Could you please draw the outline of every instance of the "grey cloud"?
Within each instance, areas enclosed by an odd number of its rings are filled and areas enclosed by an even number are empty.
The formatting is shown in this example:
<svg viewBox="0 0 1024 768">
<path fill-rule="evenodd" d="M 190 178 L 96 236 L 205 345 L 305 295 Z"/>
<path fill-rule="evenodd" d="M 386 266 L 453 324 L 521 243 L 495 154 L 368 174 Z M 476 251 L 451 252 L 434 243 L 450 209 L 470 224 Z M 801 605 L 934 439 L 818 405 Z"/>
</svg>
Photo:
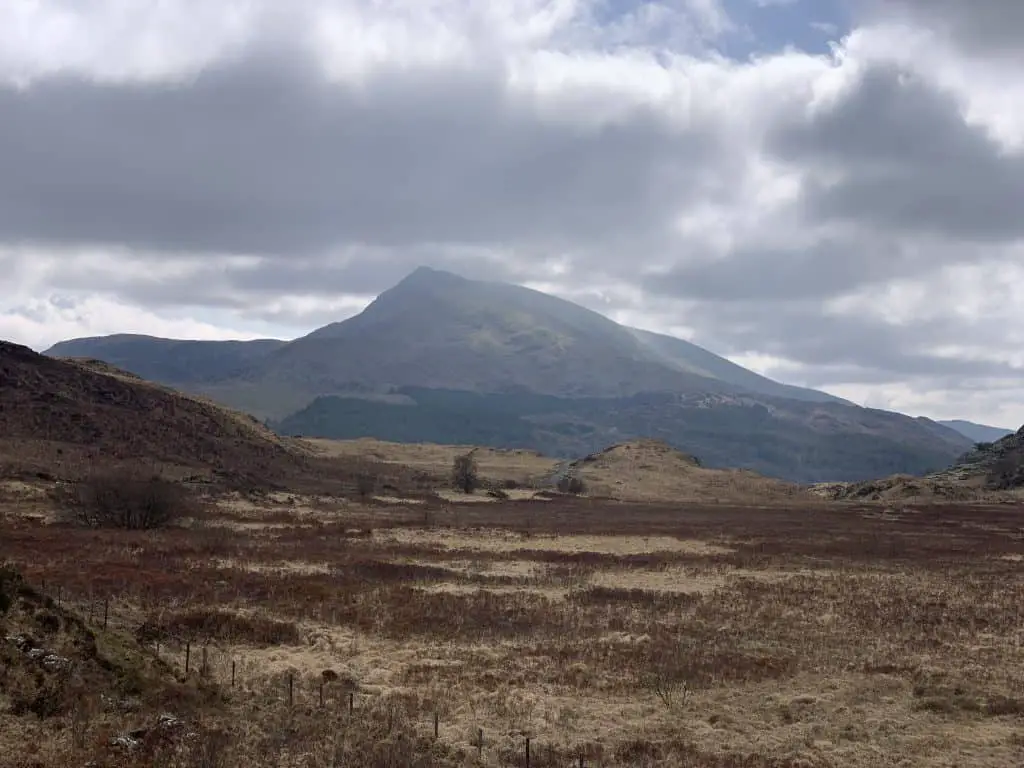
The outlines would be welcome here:
<svg viewBox="0 0 1024 768">
<path fill-rule="evenodd" d="M 282 296 L 327 298 L 345 296 L 374 296 L 400 281 L 417 265 L 427 265 L 456 272 L 471 279 L 514 281 L 520 278 L 523 267 L 508 259 L 497 260 L 487 253 L 424 246 L 398 249 L 352 247 L 343 255 L 301 258 L 261 257 L 254 262 L 238 263 L 213 255 L 172 258 L 158 255 L 125 254 L 119 257 L 120 269 L 111 271 L 110 266 L 88 260 L 79 260 L 55 265 L 46 281 L 49 286 L 58 290 L 105 293 L 126 301 L 152 307 L 176 307 L 185 305 L 232 309 L 262 316 L 261 308 L 266 301 Z M 180 269 L 169 275 L 147 270 L 147 259 L 166 258 L 173 260 Z"/>
<path fill-rule="evenodd" d="M 1022 53 L 1020 42 L 1024 35 L 1024 4 L 1016 0 L 905 0 L 848 0 L 851 12 L 858 18 L 876 21 L 897 20 L 927 27 L 945 33 L 962 44 L 967 50 L 984 55 L 1001 54 L 1018 55 Z"/>
<path fill-rule="evenodd" d="M 1020 214 L 1020 200 L 1024 200 L 1024 155 L 1008 155 L 979 128 L 967 125 L 954 98 L 891 66 L 873 66 L 834 103 L 807 118 L 798 114 L 769 129 L 765 150 L 805 176 L 799 202 L 774 229 L 777 233 L 793 232 L 778 239 L 741 241 L 730 250 L 708 259 L 698 244 L 682 244 L 677 251 L 688 254 L 667 273 L 646 279 L 644 289 L 656 294 L 705 300 L 782 302 L 840 295 L 859 287 L 917 275 L 940 266 L 1002 257 L 1002 246 L 1024 237 L 1024 218 Z"/>
<path fill-rule="evenodd" d="M 142 249 L 294 255 L 314 253 L 347 243 L 399 248 L 416 243 L 496 243 L 552 248 L 623 242 L 634 232 L 662 231 L 671 212 L 702 192 L 721 141 L 710 129 L 681 136 L 654 112 L 636 112 L 630 120 L 592 132 L 539 119 L 528 101 L 508 95 L 500 71 L 407 72 L 375 75 L 357 89 L 329 83 L 296 58 L 253 57 L 205 71 L 191 81 L 172 84 L 103 84 L 67 77 L 42 81 L 27 89 L 0 88 L 0 241 L 116 243 Z"/>
<path fill-rule="evenodd" d="M 828 315 L 815 301 L 780 304 L 762 302 L 724 303 L 707 302 L 692 305 L 687 314 L 686 321 L 702 331 L 694 341 L 723 354 L 737 354 L 755 350 L 761 353 L 789 359 L 811 368 L 861 370 L 858 379 L 880 382 L 919 378 L 953 377 L 960 380 L 983 378 L 1023 378 L 1024 370 L 1005 363 L 940 357 L 922 350 L 939 343 L 976 345 L 998 329 L 973 326 L 951 317 L 913 321 L 903 326 L 893 326 L 878 318 L 854 315 Z M 824 374 L 818 384 L 828 381 L 831 374 Z"/>
<path fill-rule="evenodd" d="M 666 296 L 704 300 L 785 302 L 810 298 L 821 298 L 848 292 L 852 287 L 893 277 L 896 264 L 890 257 L 895 254 L 882 252 L 877 243 L 870 248 L 855 238 L 842 239 L 825 235 L 816 242 L 788 247 L 756 247 L 752 244 L 743 244 L 731 250 L 722 258 L 707 262 L 698 261 L 680 264 L 666 273 L 644 279 L 644 290 Z M 895 249 L 897 244 L 889 243 L 887 249 Z"/>
<path fill-rule="evenodd" d="M 814 168 L 838 176 L 838 181 L 828 183 L 812 179 L 803 191 L 807 219 L 850 222 L 883 227 L 892 232 L 943 235 L 977 241 L 1013 240 L 1024 236 L 1024 219 L 1020 215 L 1019 201 L 1024 198 L 1024 156 L 1007 154 L 979 128 L 967 125 L 954 98 L 891 65 L 869 68 L 859 81 L 834 105 L 809 119 L 777 127 L 768 143 L 772 152 L 797 167 Z"/>
</svg>

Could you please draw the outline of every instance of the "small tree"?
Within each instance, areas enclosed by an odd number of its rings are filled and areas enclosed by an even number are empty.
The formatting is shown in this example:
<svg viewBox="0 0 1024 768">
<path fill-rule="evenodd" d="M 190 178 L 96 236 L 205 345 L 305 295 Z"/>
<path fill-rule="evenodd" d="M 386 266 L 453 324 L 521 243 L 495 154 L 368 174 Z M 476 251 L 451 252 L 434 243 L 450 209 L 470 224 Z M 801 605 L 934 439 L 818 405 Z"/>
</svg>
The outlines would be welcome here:
<svg viewBox="0 0 1024 768">
<path fill-rule="evenodd" d="M 557 487 L 560 492 L 573 495 L 583 495 L 586 490 L 585 482 L 580 478 L 574 475 L 568 475 L 559 479 Z"/>
<path fill-rule="evenodd" d="M 479 477 L 477 463 L 471 452 L 456 457 L 453 463 L 452 472 L 452 486 L 466 494 L 470 494 L 479 487 Z"/>
</svg>

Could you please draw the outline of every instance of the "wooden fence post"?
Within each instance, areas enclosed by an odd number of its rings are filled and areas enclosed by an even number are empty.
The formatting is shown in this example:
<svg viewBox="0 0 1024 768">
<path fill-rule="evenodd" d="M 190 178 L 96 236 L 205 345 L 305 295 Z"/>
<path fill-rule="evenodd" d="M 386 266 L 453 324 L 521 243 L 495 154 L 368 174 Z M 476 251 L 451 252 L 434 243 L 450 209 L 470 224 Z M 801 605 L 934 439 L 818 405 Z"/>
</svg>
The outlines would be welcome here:
<svg viewBox="0 0 1024 768">
<path fill-rule="evenodd" d="M 531 741 L 530 737 L 526 737 L 525 746 L 525 760 L 526 768 L 530 768 L 531 760 Z"/>
<path fill-rule="evenodd" d="M 484 743 L 484 733 L 482 728 L 478 728 L 478 755 L 482 758 Z"/>
<path fill-rule="evenodd" d="M 190 669 L 190 641 L 186 641 L 185 658 L 185 671 L 186 677 L 189 673 Z"/>
<path fill-rule="evenodd" d="M 231 672 L 231 687 L 234 688 L 236 679 L 236 661 L 232 659 Z"/>
<path fill-rule="evenodd" d="M 105 596 L 104 607 L 103 625 L 103 629 L 106 630 L 108 626 L 109 608 L 109 595 Z"/>
<path fill-rule="evenodd" d="M 434 737 L 436 740 L 439 736 L 439 716 L 436 711 L 433 718 L 434 728 Z"/>
<path fill-rule="evenodd" d="M 293 691 L 294 677 L 292 672 L 288 672 L 288 702 L 290 707 L 293 703 Z"/>
<path fill-rule="evenodd" d="M 202 659 L 201 674 L 203 678 L 207 677 L 209 671 L 208 662 L 208 648 L 205 644 L 202 649 Z"/>
</svg>

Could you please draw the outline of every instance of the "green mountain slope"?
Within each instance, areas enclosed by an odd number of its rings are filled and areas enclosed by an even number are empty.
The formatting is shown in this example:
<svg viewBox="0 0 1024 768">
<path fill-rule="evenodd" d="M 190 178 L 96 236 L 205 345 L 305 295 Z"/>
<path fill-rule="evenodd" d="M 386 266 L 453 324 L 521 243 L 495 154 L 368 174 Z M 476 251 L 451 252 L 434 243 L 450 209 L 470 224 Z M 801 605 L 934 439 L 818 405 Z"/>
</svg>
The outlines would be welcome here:
<svg viewBox="0 0 1024 768">
<path fill-rule="evenodd" d="M 665 394 L 648 394 L 617 398 L 567 398 L 530 394 L 488 394 L 417 388 L 400 388 L 389 401 L 333 396 L 318 398 L 305 409 L 271 425 L 284 434 L 348 439 L 371 436 L 391 441 L 481 445 L 510 448 L 533 448 L 553 456 L 578 457 L 631 438 L 654 437 L 699 457 L 705 466 L 748 468 L 766 475 L 800 482 L 857 481 L 897 472 L 918 474 L 946 466 L 962 453 L 968 441 L 955 433 L 937 433 L 930 423 L 895 414 L 828 403 L 818 404 L 789 400 L 762 402 L 749 397 L 724 396 L 682 397 Z"/>
</svg>

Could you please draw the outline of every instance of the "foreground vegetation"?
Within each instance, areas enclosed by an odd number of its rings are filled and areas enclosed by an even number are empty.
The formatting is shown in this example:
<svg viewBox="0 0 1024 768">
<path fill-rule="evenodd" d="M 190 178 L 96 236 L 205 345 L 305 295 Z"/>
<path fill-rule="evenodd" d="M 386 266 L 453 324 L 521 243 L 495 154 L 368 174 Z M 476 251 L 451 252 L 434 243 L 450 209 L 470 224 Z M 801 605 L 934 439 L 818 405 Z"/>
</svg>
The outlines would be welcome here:
<svg viewBox="0 0 1024 768">
<path fill-rule="evenodd" d="M 826 505 L 778 508 L 617 504 L 580 499 L 438 506 L 272 495 L 222 498 L 203 515 L 162 530 L 87 529 L 52 518 L 45 497 L 25 487 L 2 502 L 0 557 L 15 567 L 3 582 L 0 764 L 26 766 L 508 766 L 529 765 L 650 766 L 1006 766 L 1024 760 L 1024 677 L 1020 639 L 1024 545 L 1014 506 L 885 508 Z"/>
</svg>

